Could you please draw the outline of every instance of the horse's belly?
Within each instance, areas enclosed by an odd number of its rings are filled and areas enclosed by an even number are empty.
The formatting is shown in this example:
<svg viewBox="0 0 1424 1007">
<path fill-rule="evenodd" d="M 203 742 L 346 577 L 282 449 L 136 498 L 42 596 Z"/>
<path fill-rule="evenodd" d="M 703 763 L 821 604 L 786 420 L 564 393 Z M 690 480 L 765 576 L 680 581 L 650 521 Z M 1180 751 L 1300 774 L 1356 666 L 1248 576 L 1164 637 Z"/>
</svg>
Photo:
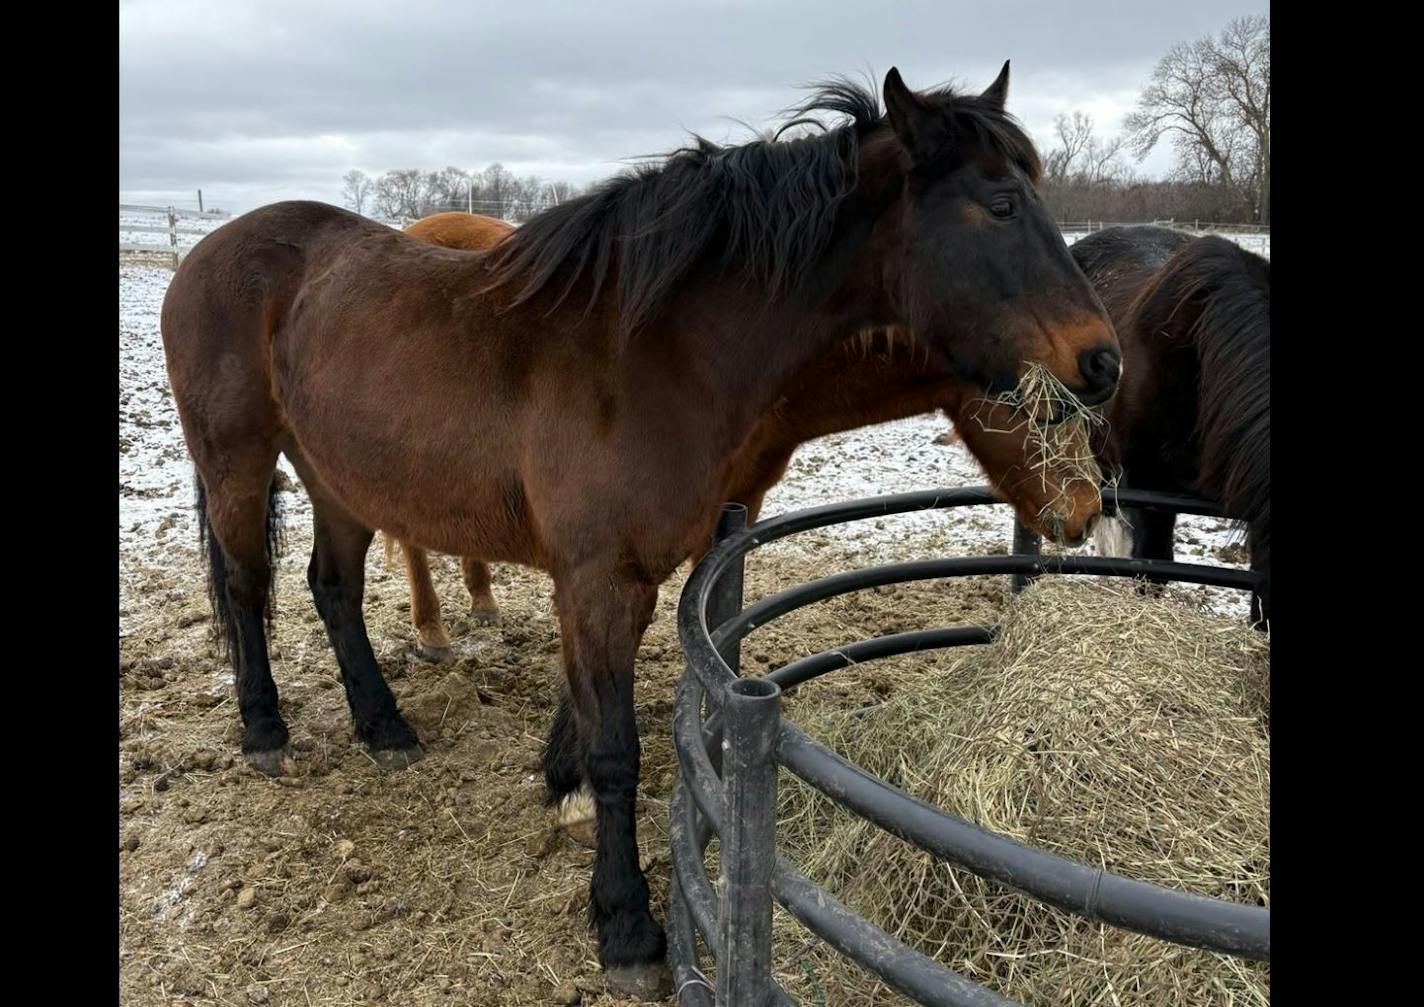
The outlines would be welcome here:
<svg viewBox="0 0 1424 1007">
<path fill-rule="evenodd" d="M 514 457 L 507 431 L 462 431 L 447 424 L 423 423 L 393 408 L 384 420 L 360 423 L 360 408 L 349 409 L 346 423 L 333 421 L 334 413 L 289 415 L 290 442 L 287 451 L 305 481 L 315 481 L 314 496 L 326 496 L 367 527 L 432 551 L 496 561 L 540 565 L 540 550 L 526 512 L 522 481 L 510 460 Z"/>
</svg>

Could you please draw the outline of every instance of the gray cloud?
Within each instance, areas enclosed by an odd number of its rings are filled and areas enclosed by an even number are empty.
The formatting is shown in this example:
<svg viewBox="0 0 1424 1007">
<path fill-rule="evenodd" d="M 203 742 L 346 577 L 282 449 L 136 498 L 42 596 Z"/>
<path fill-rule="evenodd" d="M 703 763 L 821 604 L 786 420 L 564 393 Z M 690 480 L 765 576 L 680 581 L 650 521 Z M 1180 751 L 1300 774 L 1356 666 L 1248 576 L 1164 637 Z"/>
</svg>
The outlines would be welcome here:
<svg viewBox="0 0 1424 1007">
<path fill-rule="evenodd" d="M 1115 133 L 1157 59 L 1174 43 L 1218 31 L 1233 17 L 1269 9 L 1261 0 L 1204 0 L 1195 4 L 1098 2 L 899 2 L 696 0 L 610 0 L 588 5 L 527 0 L 498 3 L 227 0 L 221 4 L 158 0 L 129 0 L 120 4 L 120 199 L 187 202 L 202 187 L 207 202 L 238 211 L 286 197 L 339 201 L 339 177 L 353 166 L 374 174 L 396 168 L 483 167 L 497 160 L 513 171 L 583 183 L 611 174 L 628 158 L 677 147 L 690 131 L 732 141 L 745 134 L 733 118 L 761 127 L 798 98 L 797 85 L 832 74 L 899 67 L 912 88 L 956 80 L 976 89 L 988 83 L 1006 57 L 1013 60 L 1010 106 L 1042 144 L 1049 142 L 1054 115 L 1080 108 L 1093 114 L 1103 133 Z M 1160 173 L 1170 161 L 1164 146 L 1142 168 Z"/>
</svg>

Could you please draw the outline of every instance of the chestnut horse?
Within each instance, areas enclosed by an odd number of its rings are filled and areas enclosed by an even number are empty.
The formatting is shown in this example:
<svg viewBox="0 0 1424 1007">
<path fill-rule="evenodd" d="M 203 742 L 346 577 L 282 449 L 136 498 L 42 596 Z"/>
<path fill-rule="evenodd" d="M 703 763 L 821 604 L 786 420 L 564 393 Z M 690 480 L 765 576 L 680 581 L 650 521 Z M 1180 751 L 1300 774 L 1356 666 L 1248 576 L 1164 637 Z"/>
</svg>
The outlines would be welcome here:
<svg viewBox="0 0 1424 1007">
<path fill-rule="evenodd" d="M 811 137 L 719 147 L 703 141 L 538 215 L 487 253 L 441 248 L 339 208 L 312 202 L 275 203 L 233 220 L 201 241 L 177 269 L 163 304 L 162 328 L 171 387 L 198 478 L 198 505 L 218 625 L 230 641 L 247 761 L 276 775 L 290 762 L 265 635 L 272 576 L 276 458 L 286 455 L 312 498 L 314 545 L 307 579 L 336 655 L 357 736 L 382 766 L 400 768 L 421 752 L 378 667 L 363 620 L 364 559 L 376 528 L 432 551 L 540 567 L 553 575 L 569 694 L 546 743 L 543 766 L 551 802 L 587 783 L 596 798 L 597 845 L 588 904 L 608 987 L 621 995 L 658 996 L 667 986 L 664 931 L 652 914 L 636 841 L 635 801 L 641 760 L 632 693 L 635 655 L 662 581 L 711 534 L 732 457 L 790 380 L 840 342 L 871 327 L 903 328 L 932 362 L 991 395 L 1011 395 L 1036 364 L 1092 405 L 1114 394 L 1121 358 L 1112 325 L 1035 192 L 1042 166 L 1030 139 L 1004 110 L 1008 66 L 982 95 L 910 91 L 892 68 L 882 95 L 843 80 L 821 87 L 800 113 L 837 112 L 847 120 Z"/>
<path fill-rule="evenodd" d="M 947 371 L 939 371 L 893 331 L 878 331 L 835 347 L 803 372 L 761 420 L 733 458 L 722 498 L 746 505 L 749 523 L 756 520 L 766 493 L 781 480 L 796 449 L 805 442 L 829 434 L 942 409 L 955 424 L 970 427 L 966 443 L 994 485 L 1015 505 L 1021 519 L 1053 540 L 1076 546 L 1090 533 L 1099 502 L 1097 486 L 1048 459 L 1042 469 L 1024 463 L 1039 455 L 1021 442 L 1032 433 Z M 399 542 L 404 557 L 418 652 L 430 660 L 443 661 L 454 656 L 424 549 Z M 433 214 L 408 226 L 405 233 L 447 247 L 483 251 L 514 231 L 514 226 L 495 218 L 455 211 Z M 478 558 L 461 557 L 461 570 L 471 601 L 471 619 L 487 623 L 499 618 L 488 565 Z M 392 563 L 396 540 L 385 535 L 386 562 Z M 591 799 L 581 804 L 591 820 Z M 573 833 L 582 842 L 587 834 Z"/>
<path fill-rule="evenodd" d="M 1120 486 L 1200 494 L 1221 503 L 1226 516 L 1246 523 L 1251 568 L 1259 581 L 1252 602 L 1252 622 L 1270 625 L 1270 262 L 1222 237 L 1194 237 L 1161 227 L 1139 226 L 1102 229 L 1070 247 L 1113 318 L 1126 362 L 1120 392 L 1113 401 L 1098 452 L 1104 471 L 1120 473 Z M 1175 514 L 1124 508 L 1123 517 L 1131 532 L 1133 557 L 1172 560 Z"/>
</svg>

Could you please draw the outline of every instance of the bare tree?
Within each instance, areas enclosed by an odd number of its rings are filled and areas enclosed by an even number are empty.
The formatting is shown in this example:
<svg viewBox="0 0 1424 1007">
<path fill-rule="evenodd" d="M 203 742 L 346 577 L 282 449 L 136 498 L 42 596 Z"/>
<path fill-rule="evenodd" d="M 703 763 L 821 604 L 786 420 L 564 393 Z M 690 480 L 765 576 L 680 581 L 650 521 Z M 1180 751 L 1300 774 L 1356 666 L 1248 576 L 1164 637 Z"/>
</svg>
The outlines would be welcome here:
<svg viewBox="0 0 1424 1007">
<path fill-rule="evenodd" d="M 1044 157 L 1044 172 L 1047 179 L 1056 182 L 1065 182 L 1071 177 L 1084 149 L 1092 138 L 1093 126 L 1091 117 L 1079 111 L 1074 111 L 1071 118 L 1065 114 L 1060 114 L 1055 121 L 1055 129 L 1059 144 Z"/>
<path fill-rule="evenodd" d="M 1233 20 L 1220 37 L 1217 47 L 1216 70 L 1228 106 L 1243 126 L 1250 139 L 1250 183 L 1256 197 L 1261 222 L 1269 223 L 1270 193 L 1270 22 L 1268 16 L 1250 16 Z"/>
<path fill-rule="evenodd" d="M 464 170 L 451 165 L 440 171 L 431 173 L 427 177 L 427 213 L 467 208 L 471 193 L 471 176 Z"/>
<path fill-rule="evenodd" d="M 422 216 L 428 187 L 426 177 L 416 168 L 388 172 L 377 180 L 374 186 L 375 208 L 380 215 L 392 220 L 413 219 Z"/>
<path fill-rule="evenodd" d="M 1082 185 L 1096 185 L 1121 178 L 1125 172 L 1119 157 L 1125 145 L 1125 139 L 1119 136 L 1103 142 L 1095 136 L 1093 117 L 1075 109 L 1071 117 L 1060 113 L 1054 124 L 1060 145 L 1049 151 L 1044 160 L 1045 177 L 1051 182 L 1061 183 L 1071 182 Z"/>
<path fill-rule="evenodd" d="M 1180 179 L 1236 188 L 1255 204 L 1260 221 L 1269 222 L 1269 16 L 1255 16 L 1235 19 L 1217 39 L 1207 36 L 1190 43 L 1177 43 L 1157 65 L 1150 83 L 1125 122 L 1132 149 L 1140 162 L 1164 137 L 1170 137 L 1177 154 L 1176 172 Z"/>
<path fill-rule="evenodd" d="M 344 205 L 358 214 L 364 213 L 366 203 L 371 193 L 372 181 L 361 170 L 353 169 L 343 176 L 343 186 L 342 193 Z"/>
<path fill-rule="evenodd" d="M 513 202 L 517 194 L 518 184 L 517 180 L 502 164 L 496 163 L 489 166 L 481 175 L 482 185 L 482 197 L 494 213 L 503 218 L 507 219 L 513 215 Z"/>
<path fill-rule="evenodd" d="M 546 194 L 546 200 L 549 206 L 558 205 L 575 197 L 579 192 L 578 188 L 565 181 L 552 181 L 545 186 Z"/>
</svg>

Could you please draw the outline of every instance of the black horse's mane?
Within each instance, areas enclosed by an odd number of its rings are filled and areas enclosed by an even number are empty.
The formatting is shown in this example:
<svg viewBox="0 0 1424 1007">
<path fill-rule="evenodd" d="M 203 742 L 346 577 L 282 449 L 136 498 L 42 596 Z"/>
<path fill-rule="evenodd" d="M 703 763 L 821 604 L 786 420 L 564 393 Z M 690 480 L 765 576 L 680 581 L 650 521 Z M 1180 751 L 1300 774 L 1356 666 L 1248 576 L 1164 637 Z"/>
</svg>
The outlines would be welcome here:
<svg viewBox="0 0 1424 1007">
<path fill-rule="evenodd" d="M 654 316 L 674 286 L 696 266 L 716 255 L 758 283 L 769 295 L 794 294 L 810 284 L 835 228 L 838 207 L 854 187 L 858 147 L 866 133 L 886 122 L 877 92 L 865 84 L 841 77 L 815 85 L 808 100 L 790 111 L 795 117 L 772 137 L 734 146 L 720 146 L 694 134 L 692 143 L 598 186 L 533 218 L 489 252 L 490 287 L 518 286 L 513 304 L 523 303 L 547 288 L 553 289 L 552 311 L 586 278 L 591 308 L 614 271 L 619 325 L 625 337 Z M 997 102 L 945 88 L 917 95 L 926 106 L 950 117 L 955 135 L 999 153 L 1036 181 L 1042 170 L 1033 142 Z M 820 132 L 782 140 L 787 128 L 811 124 Z M 815 117 L 823 112 L 841 116 L 842 122 L 828 128 Z"/>
<path fill-rule="evenodd" d="M 1258 525 L 1270 539 L 1270 262 L 1224 238 L 1210 236 L 1195 239 L 1177 251 L 1135 303 L 1138 324 L 1185 332 L 1195 348 L 1199 364 L 1196 438 L 1200 449 L 1200 491 L 1222 502 L 1230 516 Z"/>
</svg>

